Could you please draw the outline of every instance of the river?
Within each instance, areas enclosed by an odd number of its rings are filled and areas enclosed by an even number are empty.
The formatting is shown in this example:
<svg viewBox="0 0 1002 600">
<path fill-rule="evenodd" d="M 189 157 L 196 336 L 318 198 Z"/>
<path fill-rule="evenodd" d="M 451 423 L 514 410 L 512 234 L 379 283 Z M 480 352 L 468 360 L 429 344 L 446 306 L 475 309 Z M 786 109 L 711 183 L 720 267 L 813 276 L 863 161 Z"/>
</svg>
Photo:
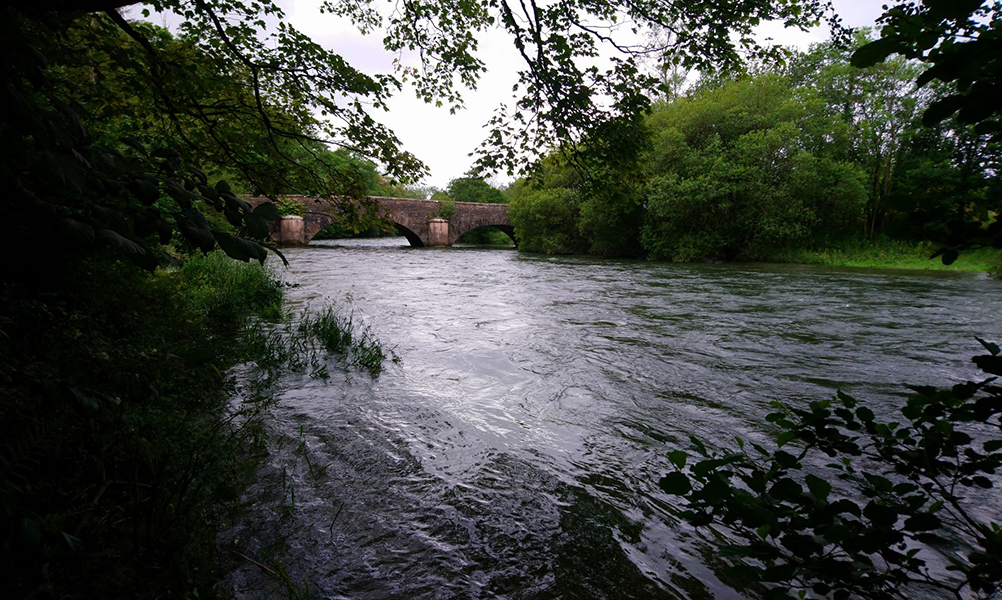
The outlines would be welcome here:
<svg viewBox="0 0 1002 600">
<path fill-rule="evenodd" d="M 287 251 L 288 302 L 294 309 L 350 294 L 356 314 L 399 359 L 374 380 L 363 374 L 335 375 L 327 382 L 293 374 L 276 383 L 279 400 L 269 426 L 271 452 L 247 494 L 245 515 L 224 534 L 224 543 L 249 560 L 238 561 L 224 583 L 242 599 L 297 592 L 323 598 L 736 598 L 714 573 L 715 552 L 704 531 L 693 530 L 678 518 L 677 500 L 657 489 L 658 478 L 669 471 L 667 451 L 687 447 L 690 433 L 713 445 L 733 445 L 733 438 L 767 440 L 771 428 L 762 419 L 775 399 L 794 405 L 830 397 L 839 387 L 888 417 L 903 400 L 906 384 L 946 385 L 978 376 L 969 359 L 981 350 L 974 336 L 1002 341 L 1002 282 L 973 274 L 855 270 L 783 265 L 679 265 L 573 257 L 529 256 L 510 250 L 470 248 L 410 249 L 401 238 L 316 243 Z"/>
</svg>

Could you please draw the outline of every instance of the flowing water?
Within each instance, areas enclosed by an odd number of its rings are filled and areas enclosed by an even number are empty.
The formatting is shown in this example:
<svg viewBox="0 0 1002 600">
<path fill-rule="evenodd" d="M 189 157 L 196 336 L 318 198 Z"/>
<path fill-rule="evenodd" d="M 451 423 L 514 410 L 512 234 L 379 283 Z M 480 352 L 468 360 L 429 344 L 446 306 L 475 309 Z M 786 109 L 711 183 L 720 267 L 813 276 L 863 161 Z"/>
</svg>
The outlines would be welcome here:
<svg viewBox="0 0 1002 600">
<path fill-rule="evenodd" d="M 402 238 L 322 243 L 288 251 L 289 301 L 294 309 L 350 294 L 359 318 L 401 359 L 377 377 L 334 375 L 329 383 L 293 375 L 278 381 L 269 455 L 247 497 L 248 511 L 223 537 L 243 558 L 225 582 L 242 598 L 266 598 L 283 591 L 282 580 L 320 598 L 725 598 L 737 595 L 714 575 L 714 549 L 706 535 L 679 521 L 677 500 L 658 490 L 657 480 L 669 470 L 666 452 L 687 446 L 690 433 L 713 445 L 733 444 L 733 438 L 765 440 L 771 431 L 763 419 L 775 399 L 797 406 L 845 390 L 887 417 L 903 400 L 906 384 L 946 385 L 977 376 L 969 358 L 980 350 L 974 336 L 1002 340 L 1002 282 L 979 275 L 853 270 L 781 265 L 678 265 L 582 258 L 528 256 L 506 250 L 469 248 L 409 249 Z"/>
</svg>

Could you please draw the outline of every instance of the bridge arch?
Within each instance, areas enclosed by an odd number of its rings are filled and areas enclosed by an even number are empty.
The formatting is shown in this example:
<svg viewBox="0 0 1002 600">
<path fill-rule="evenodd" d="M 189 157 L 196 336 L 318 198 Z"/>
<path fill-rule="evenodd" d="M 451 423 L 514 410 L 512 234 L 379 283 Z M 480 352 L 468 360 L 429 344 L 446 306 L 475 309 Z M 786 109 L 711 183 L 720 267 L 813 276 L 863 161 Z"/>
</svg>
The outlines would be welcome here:
<svg viewBox="0 0 1002 600">
<path fill-rule="evenodd" d="M 514 228 L 508 216 L 508 204 L 491 204 L 456 202 L 456 210 L 449 224 L 449 245 L 453 244 L 461 235 L 478 227 L 491 226 L 501 230 L 511 239 L 513 243 L 517 244 L 514 233 Z"/>
<path fill-rule="evenodd" d="M 425 245 L 419 235 L 407 227 L 394 221 L 394 227 L 399 234 L 404 236 L 412 247 L 424 247 Z"/>
<path fill-rule="evenodd" d="M 458 226 L 454 230 L 450 222 L 450 245 L 467 233 L 483 227 L 490 227 L 500 231 L 506 235 L 511 240 L 512 244 L 517 246 L 517 240 L 516 240 L 513 226 L 509 224 L 503 224 L 487 223 L 479 225 L 474 225 L 460 232 Z"/>
</svg>

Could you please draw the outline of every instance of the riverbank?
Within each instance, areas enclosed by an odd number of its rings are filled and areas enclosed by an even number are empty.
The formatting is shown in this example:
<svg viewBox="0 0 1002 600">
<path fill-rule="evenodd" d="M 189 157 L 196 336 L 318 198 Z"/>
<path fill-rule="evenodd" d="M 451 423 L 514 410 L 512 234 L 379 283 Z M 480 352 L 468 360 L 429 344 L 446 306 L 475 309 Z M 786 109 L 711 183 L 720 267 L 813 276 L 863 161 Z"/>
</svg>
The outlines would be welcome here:
<svg viewBox="0 0 1002 600">
<path fill-rule="evenodd" d="M 260 411 L 237 414 L 229 407 L 235 383 L 226 367 L 248 358 L 246 335 L 256 320 L 281 317 L 282 287 L 261 265 L 240 263 L 217 253 L 189 259 L 183 266 L 150 273 L 98 256 L 54 264 L 44 282 L 7 280 L 0 293 L 0 530 L 3 552 L 0 574 L 5 597 L 210 597 L 216 576 L 216 530 L 242 490 L 243 476 L 256 464 L 247 450 L 261 443 Z"/>
<path fill-rule="evenodd" d="M 895 269 L 940 270 L 1002 274 L 1002 251 L 991 248 L 983 248 L 963 251 L 953 264 L 945 266 L 939 257 L 929 258 L 941 247 L 930 242 L 911 242 L 885 239 L 874 242 L 854 241 L 818 249 L 783 250 L 770 256 L 767 261 L 773 262 L 828 266 Z"/>
</svg>

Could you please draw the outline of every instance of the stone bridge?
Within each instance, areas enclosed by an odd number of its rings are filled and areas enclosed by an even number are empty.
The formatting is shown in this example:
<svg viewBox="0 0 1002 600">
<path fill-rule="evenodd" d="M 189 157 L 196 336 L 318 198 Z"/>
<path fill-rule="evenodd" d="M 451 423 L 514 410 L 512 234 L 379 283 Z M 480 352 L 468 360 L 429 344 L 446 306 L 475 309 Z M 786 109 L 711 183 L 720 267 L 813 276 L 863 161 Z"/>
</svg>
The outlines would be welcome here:
<svg viewBox="0 0 1002 600">
<path fill-rule="evenodd" d="M 480 226 L 493 226 L 508 235 L 515 242 L 514 229 L 508 216 L 508 205 L 479 203 L 456 202 L 454 215 L 448 220 L 438 218 L 440 201 L 386 197 L 370 197 L 377 205 L 381 216 L 393 222 L 398 232 L 407 238 L 411 246 L 450 246 L 463 234 Z M 286 200 L 297 201 L 303 205 L 302 217 L 285 217 L 281 221 L 269 222 L 269 228 L 274 241 L 288 245 L 307 244 L 321 229 L 341 220 L 337 207 L 320 198 L 305 196 L 282 196 Z M 257 197 L 246 200 L 253 206 L 270 201 L 268 198 Z"/>
</svg>

